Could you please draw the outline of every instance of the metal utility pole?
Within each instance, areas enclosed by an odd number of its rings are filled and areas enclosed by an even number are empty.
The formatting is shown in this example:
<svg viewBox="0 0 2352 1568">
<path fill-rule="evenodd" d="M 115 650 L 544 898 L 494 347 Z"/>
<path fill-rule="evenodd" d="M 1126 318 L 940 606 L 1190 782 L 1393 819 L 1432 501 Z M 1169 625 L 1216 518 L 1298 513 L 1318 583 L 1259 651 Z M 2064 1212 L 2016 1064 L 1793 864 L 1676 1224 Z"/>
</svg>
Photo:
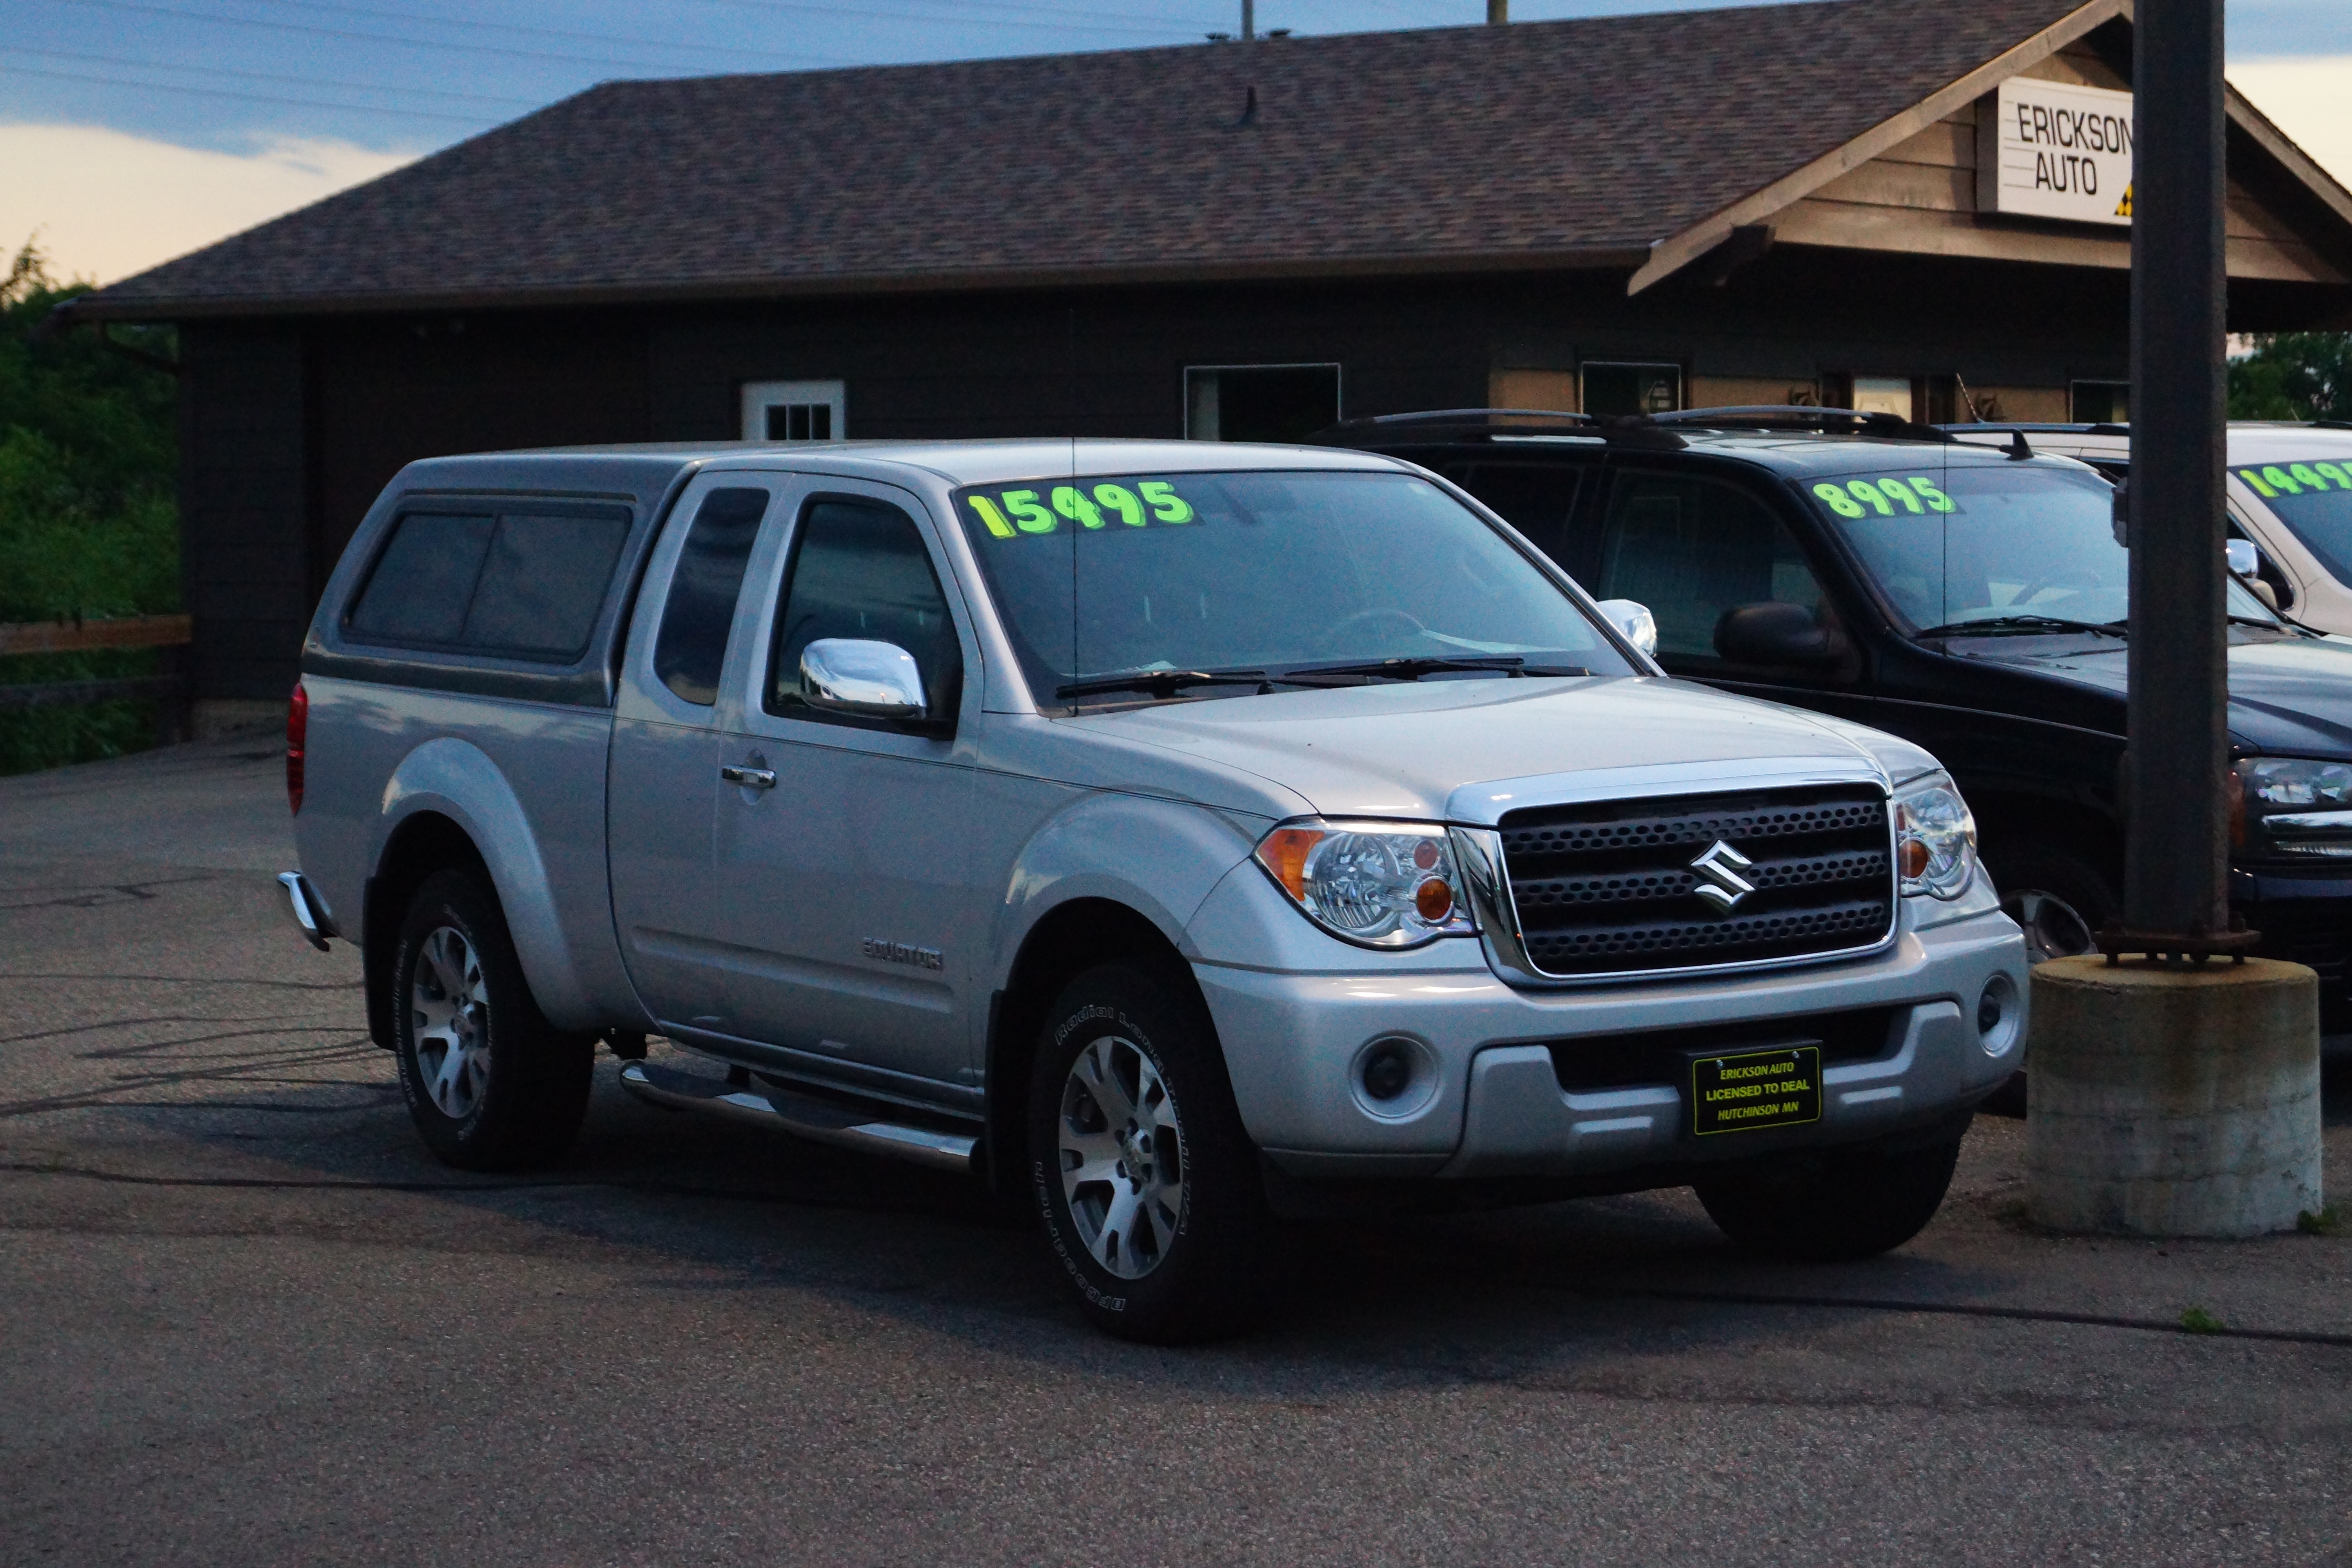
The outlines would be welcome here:
<svg viewBox="0 0 2352 1568">
<path fill-rule="evenodd" d="M 1254 0 L 1242 0 L 1240 35 L 1241 39 L 1244 41 L 1253 40 L 1255 35 L 1254 23 L 1255 8 Z"/>
<path fill-rule="evenodd" d="M 2226 897 L 2226 634 L 2223 561 L 2225 386 L 2223 0 L 2140 0 L 2134 12 L 2136 147 L 2132 211 L 2128 762 L 2122 951 L 2206 954 L 2242 948 L 2229 938 Z"/>
</svg>

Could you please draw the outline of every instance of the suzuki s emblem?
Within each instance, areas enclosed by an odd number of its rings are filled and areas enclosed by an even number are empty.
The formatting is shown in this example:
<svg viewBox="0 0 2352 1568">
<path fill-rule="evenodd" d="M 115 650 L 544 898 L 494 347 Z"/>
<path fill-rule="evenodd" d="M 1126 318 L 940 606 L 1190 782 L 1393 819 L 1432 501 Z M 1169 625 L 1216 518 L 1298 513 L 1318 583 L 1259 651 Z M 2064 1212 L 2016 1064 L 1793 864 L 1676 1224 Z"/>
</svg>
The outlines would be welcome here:
<svg viewBox="0 0 2352 1568">
<path fill-rule="evenodd" d="M 1738 873 L 1753 867 L 1753 861 L 1719 838 L 1688 865 L 1696 875 L 1697 884 L 1694 890 L 1720 912 L 1727 912 L 1757 887 Z"/>
</svg>

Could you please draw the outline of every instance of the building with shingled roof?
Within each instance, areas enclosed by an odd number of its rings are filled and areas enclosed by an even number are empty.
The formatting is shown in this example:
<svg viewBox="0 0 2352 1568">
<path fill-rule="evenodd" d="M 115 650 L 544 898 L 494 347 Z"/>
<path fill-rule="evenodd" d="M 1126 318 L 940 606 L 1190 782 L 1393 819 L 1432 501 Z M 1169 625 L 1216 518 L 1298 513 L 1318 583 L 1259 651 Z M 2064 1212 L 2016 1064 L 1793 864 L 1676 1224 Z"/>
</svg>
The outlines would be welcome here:
<svg viewBox="0 0 2352 1568">
<path fill-rule="evenodd" d="M 184 562 L 200 722 L 214 727 L 282 705 L 316 594 L 370 501 L 405 461 L 454 451 L 621 441 L 1075 435 L 1290 440 L 1344 416 L 1478 405 L 1614 412 L 1792 401 L 1887 409 L 1921 420 L 2113 418 L 2126 414 L 2131 45 L 2128 0 L 1833 0 L 1722 10 L 853 69 L 609 82 L 73 303 L 72 321 L 176 322 L 181 346 Z M 2235 94 L 2228 120 L 2230 313 L 2236 331 L 2352 324 L 2352 195 Z"/>
</svg>

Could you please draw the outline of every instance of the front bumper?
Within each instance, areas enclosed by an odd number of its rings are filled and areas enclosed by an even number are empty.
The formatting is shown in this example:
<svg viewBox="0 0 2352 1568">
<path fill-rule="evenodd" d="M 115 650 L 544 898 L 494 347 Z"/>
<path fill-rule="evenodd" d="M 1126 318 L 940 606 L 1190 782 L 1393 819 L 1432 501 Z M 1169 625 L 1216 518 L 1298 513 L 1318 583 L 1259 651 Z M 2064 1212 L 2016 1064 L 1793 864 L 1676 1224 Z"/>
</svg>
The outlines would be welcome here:
<svg viewBox="0 0 2352 1568">
<path fill-rule="evenodd" d="M 2231 905 L 2261 937 L 2260 954 L 2308 965 L 2317 973 L 2319 983 L 2320 1029 L 2324 1037 L 2352 1034 L 2352 878 L 2338 871 L 2299 872 L 2266 868 L 2257 870 L 2232 868 L 2230 879 Z"/>
<path fill-rule="evenodd" d="M 1293 1176 L 1327 1179 L 1537 1175 L 1589 1176 L 1738 1160 L 1781 1150 L 1861 1142 L 1946 1120 L 2003 1084 L 2022 1059 L 2023 1016 L 2016 1016 L 1998 1053 L 1981 1044 L 1974 1023 L 1979 999 L 1994 974 L 2006 974 L 2022 1009 L 2027 967 L 2021 934 L 1995 909 L 1905 932 L 1875 956 L 1812 969 L 1604 988 L 1532 991 L 1507 986 L 1484 966 L 1301 974 L 1196 961 L 1195 973 L 1219 1031 L 1244 1125 L 1273 1163 Z M 1618 1043 L 1628 1036 L 1873 1008 L 1887 1009 L 1886 1041 L 1875 1056 L 1825 1066 L 1822 1119 L 1802 1126 L 1695 1137 L 1682 1086 L 1664 1078 L 1588 1093 L 1564 1089 L 1555 1059 L 1573 1064 L 1579 1042 Z M 1429 1068 L 1424 1081 L 1387 1107 L 1368 1099 L 1356 1074 L 1369 1043 L 1395 1037 L 1412 1041 Z"/>
</svg>

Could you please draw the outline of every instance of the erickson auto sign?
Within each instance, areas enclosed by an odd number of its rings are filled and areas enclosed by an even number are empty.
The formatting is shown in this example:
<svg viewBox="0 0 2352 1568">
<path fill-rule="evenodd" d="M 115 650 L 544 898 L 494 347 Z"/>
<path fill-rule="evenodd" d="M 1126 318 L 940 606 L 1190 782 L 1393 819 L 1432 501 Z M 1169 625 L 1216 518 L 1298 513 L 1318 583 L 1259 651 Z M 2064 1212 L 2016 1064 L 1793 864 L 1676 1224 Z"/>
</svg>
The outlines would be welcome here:
<svg viewBox="0 0 2352 1568">
<path fill-rule="evenodd" d="M 2128 92 L 2013 77 L 2000 84 L 1991 104 L 1990 124 L 1979 120 L 1979 210 L 2110 225 L 2130 224 L 2133 157 L 2133 95 Z"/>
</svg>

